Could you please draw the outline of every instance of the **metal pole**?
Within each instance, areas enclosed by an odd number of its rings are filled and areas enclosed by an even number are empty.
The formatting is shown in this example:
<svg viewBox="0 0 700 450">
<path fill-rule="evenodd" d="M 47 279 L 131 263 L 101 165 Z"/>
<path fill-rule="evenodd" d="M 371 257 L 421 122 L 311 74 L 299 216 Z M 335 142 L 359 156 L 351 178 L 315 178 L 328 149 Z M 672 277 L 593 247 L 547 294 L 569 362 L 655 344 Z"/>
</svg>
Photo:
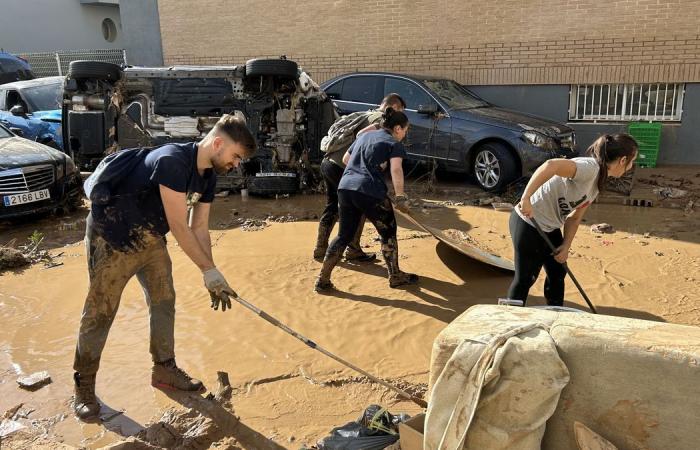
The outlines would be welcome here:
<svg viewBox="0 0 700 450">
<path fill-rule="evenodd" d="M 61 64 L 60 57 L 58 53 L 55 53 L 55 57 L 57 65 L 58 73 L 59 76 L 62 76 L 62 69 Z"/>
<path fill-rule="evenodd" d="M 427 402 L 422 399 L 413 396 L 407 392 L 380 379 L 372 375 L 360 368 L 328 351 L 321 347 L 313 341 L 303 336 L 260 309 L 245 300 L 237 295 L 233 295 L 233 299 L 240 304 L 255 313 L 263 319 L 298 339 L 311 348 L 317 350 L 325 355 L 363 375 L 375 382 L 395 392 L 405 399 L 412 401 L 423 408 L 427 408 Z"/>
<path fill-rule="evenodd" d="M 572 280 L 593 313 L 598 314 L 595 308 L 571 271 L 566 263 L 562 263 L 565 269 L 569 276 Z M 552 243 L 534 218 L 531 217 L 530 219 L 533 224 L 540 235 L 546 243 L 552 252 L 556 252 L 556 247 Z"/>
</svg>

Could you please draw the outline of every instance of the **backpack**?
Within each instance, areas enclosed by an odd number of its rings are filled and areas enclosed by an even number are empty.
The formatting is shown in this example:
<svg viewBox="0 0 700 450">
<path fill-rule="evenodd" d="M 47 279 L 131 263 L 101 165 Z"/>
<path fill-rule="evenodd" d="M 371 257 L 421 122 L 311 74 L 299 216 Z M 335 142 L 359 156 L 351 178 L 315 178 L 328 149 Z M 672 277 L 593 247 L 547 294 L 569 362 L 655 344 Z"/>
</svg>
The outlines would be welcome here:
<svg viewBox="0 0 700 450">
<path fill-rule="evenodd" d="M 347 151 L 356 138 L 357 133 L 369 124 L 371 116 L 376 114 L 376 111 L 361 111 L 342 116 L 331 125 L 326 136 L 322 139 L 320 147 L 322 152 L 328 155 L 341 151 L 343 152 Z"/>
</svg>

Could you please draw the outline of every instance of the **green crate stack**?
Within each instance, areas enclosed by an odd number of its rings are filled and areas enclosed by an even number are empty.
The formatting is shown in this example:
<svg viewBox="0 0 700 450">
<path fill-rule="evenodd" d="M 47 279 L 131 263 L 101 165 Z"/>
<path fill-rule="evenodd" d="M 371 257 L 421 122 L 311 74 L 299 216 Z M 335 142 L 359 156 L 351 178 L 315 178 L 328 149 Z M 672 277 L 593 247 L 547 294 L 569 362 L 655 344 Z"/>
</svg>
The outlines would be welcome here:
<svg viewBox="0 0 700 450">
<path fill-rule="evenodd" d="M 639 154 L 635 164 L 641 167 L 656 167 L 657 160 L 661 141 L 661 134 L 662 124 L 659 122 L 633 122 L 628 124 L 628 133 L 633 136 L 639 145 Z"/>
</svg>

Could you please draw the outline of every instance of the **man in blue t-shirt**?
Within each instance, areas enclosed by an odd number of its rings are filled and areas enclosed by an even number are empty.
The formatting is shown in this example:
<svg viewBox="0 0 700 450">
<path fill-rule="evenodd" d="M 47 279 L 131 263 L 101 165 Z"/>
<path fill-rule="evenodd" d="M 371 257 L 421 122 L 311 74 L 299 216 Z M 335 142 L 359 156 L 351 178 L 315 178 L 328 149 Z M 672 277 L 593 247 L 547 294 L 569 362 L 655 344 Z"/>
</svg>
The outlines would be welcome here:
<svg viewBox="0 0 700 450">
<path fill-rule="evenodd" d="M 106 157 L 85 183 L 85 190 L 92 203 L 86 229 L 86 246 L 90 284 L 82 315 L 74 363 L 75 396 L 74 411 L 80 419 L 96 418 L 100 409 L 95 393 L 95 382 L 101 355 L 125 285 L 135 274 L 143 288 L 150 313 L 150 350 L 153 359 L 152 386 L 189 391 L 200 391 L 205 388 L 200 381 L 192 378 L 176 365 L 174 351 L 174 308 L 175 298 L 171 261 L 167 251 L 165 235 L 170 231 L 183 251 L 200 269 L 214 309 L 221 306 L 224 311 L 231 306 L 230 295 L 236 295 L 213 262 L 208 223 L 217 174 L 225 174 L 255 152 L 255 140 L 243 121 L 227 114 L 222 117 L 200 143 L 170 144 L 156 148 L 125 150 Z"/>
</svg>

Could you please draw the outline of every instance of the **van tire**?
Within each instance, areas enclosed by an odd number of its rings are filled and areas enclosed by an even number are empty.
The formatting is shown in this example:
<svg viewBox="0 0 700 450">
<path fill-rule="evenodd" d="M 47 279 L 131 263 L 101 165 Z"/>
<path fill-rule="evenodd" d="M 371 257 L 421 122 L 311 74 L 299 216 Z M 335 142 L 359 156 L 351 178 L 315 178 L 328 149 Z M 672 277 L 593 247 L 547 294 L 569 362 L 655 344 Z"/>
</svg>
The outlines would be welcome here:
<svg viewBox="0 0 700 450">
<path fill-rule="evenodd" d="M 246 62 L 246 77 L 267 76 L 274 76 L 293 79 L 297 77 L 298 73 L 298 64 L 294 61 L 283 59 L 252 59 Z"/>
<path fill-rule="evenodd" d="M 266 176 L 260 177 L 254 176 L 250 178 L 247 184 L 249 194 L 261 196 L 284 195 L 289 195 L 297 193 L 299 190 L 299 178 L 295 173 L 294 176 L 285 176 L 281 175 L 275 176 Z"/>
<path fill-rule="evenodd" d="M 76 61 L 72 61 L 69 65 L 68 77 L 74 79 L 97 79 L 111 81 L 116 81 L 121 78 L 122 72 L 120 66 L 110 63 L 98 61 L 93 61 L 80 60 Z"/>
</svg>

